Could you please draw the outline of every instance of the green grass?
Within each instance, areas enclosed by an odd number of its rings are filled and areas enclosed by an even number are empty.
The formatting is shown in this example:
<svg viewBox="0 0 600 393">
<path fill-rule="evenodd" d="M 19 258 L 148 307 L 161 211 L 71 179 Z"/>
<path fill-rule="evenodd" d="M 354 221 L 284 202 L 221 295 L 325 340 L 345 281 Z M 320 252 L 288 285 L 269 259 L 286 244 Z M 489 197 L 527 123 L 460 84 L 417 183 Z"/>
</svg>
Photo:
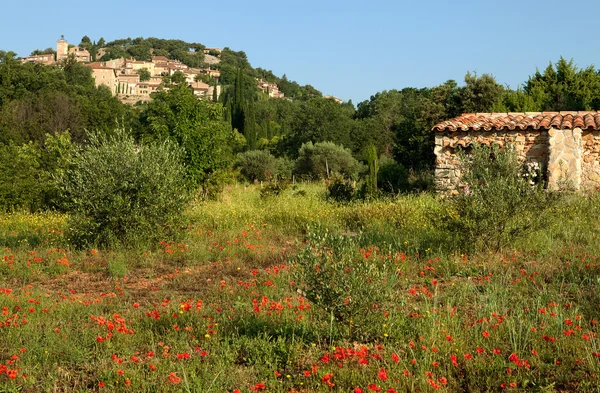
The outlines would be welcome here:
<svg viewBox="0 0 600 393">
<path fill-rule="evenodd" d="M 236 391 L 294 392 L 405 391 L 490 391 L 587 392 L 600 390 L 600 291 L 599 206 L 597 196 L 571 195 L 561 198 L 552 208 L 552 220 L 547 227 L 519 238 L 511 248 L 493 253 L 481 251 L 466 256 L 452 246 L 455 234 L 446 232 L 442 221 L 449 213 L 445 202 L 431 195 L 406 196 L 393 200 L 338 205 L 326 202 L 322 185 L 301 184 L 275 197 L 261 198 L 258 187 L 231 186 L 218 201 L 194 204 L 187 213 L 188 226 L 181 242 L 154 244 L 128 249 L 74 251 L 63 236 L 65 216 L 12 214 L 0 217 L 0 365 L 0 391 L 47 392 L 231 392 Z M 326 283 L 320 294 L 338 290 L 342 297 L 310 301 L 301 294 L 321 279 L 317 273 L 309 280 L 297 270 L 302 261 L 307 268 L 340 260 L 304 250 L 326 231 L 339 240 L 344 263 L 339 282 L 348 279 L 352 286 L 342 287 L 335 281 Z M 359 303 L 366 312 L 333 318 L 328 305 L 343 303 L 347 289 L 353 287 L 347 306 Z M 334 240 L 326 240 L 322 251 L 334 246 Z"/>
</svg>

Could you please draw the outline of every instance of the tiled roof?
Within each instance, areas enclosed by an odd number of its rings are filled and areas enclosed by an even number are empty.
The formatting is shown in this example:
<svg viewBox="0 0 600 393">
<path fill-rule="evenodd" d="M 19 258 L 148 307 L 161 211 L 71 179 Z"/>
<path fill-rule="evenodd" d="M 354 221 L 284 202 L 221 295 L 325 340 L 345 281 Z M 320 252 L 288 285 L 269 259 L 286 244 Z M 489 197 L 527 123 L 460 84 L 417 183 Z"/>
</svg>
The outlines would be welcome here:
<svg viewBox="0 0 600 393">
<path fill-rule="evenodd" d="M 511 130 L 540 129 L 547 130 L 551 128 L 560 129 L 565 129 L 580 128 L 583 130 L 600 130 L 600 111 L 563 111 L 559 112 L 535 112 L 513 113 L 470 113 L 464 114 L 456 118 L 442 122 L 434 126 L 432 130 L 440 132 L 447 131 L 490 131 Z"/>
</svg>

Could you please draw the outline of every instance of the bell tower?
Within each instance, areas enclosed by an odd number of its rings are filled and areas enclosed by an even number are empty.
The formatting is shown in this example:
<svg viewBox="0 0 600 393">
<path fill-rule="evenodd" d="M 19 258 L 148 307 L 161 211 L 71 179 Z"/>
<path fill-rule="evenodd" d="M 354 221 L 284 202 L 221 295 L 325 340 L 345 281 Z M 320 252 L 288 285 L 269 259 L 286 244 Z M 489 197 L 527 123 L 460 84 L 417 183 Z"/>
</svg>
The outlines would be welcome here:
<svg viewBox="0 0 600 393">
<path fill-rule="evenodd" d="M 59 61 L 68 57 L 68 42 L 64 39 L 64 35 L 61 35 L 61 38 L 57 41 L 56 60 L 57 61 Z"/>
</svg>

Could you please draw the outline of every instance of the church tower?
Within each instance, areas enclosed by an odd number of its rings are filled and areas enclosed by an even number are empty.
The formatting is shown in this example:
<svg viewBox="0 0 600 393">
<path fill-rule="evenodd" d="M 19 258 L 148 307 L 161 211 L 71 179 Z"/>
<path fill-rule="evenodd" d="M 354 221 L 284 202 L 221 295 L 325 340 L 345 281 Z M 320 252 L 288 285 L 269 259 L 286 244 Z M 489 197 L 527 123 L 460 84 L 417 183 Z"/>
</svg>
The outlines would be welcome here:
<svg viewBox="0 0 600 393">
<path fill-rule="evenodd" d="M 61 39 L 57 41 L 56 60 L 57 62 L 68 57 L 68 42 L 64 39 L 64 35 L 61 35 Z"/>
</svg>

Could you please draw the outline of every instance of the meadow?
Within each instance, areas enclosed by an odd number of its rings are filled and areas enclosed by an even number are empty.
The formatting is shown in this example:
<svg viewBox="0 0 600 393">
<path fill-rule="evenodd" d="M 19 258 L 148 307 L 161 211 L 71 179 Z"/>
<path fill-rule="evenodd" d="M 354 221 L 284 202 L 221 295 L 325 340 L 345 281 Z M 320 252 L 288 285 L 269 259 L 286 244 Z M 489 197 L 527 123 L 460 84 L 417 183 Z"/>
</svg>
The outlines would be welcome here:
<svg viewBox="0 0 600 393">
<path fill-rule="evenodd" d="M 260 185 L 236 185 L 226 188 L 218 201 L 196 202 L 187 210 L 179 240 L 129 248 L 72 250 L 65 229 L 67 216 L 56 213 L 35 214 L 9 213 L 0 215 L 0 392 L 397 392 L 416 391 L 477 392 L 481 391 L 600 392 L 600 194 L 565 194 L 545 208 L 545 226 L 527 232 L 500 248 L 480 245 L 466 253 L 455 247 L 460 236 L 444 224 L 453 215 L 445 201 L 434 194 L 407 195 L 383 200 L 338 204 L 327 201 L 323 184 L 297 184 L 276 195 L 261 195 Z"/>
</svg>

